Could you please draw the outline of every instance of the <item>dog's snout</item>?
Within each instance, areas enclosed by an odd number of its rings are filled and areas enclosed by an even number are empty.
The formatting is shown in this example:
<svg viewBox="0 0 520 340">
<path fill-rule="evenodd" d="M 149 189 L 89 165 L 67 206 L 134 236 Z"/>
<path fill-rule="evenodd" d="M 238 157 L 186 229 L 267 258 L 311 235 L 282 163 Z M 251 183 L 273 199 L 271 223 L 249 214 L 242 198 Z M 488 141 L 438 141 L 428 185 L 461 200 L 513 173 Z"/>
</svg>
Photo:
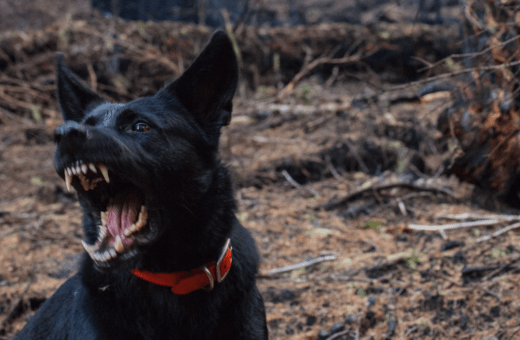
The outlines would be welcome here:
<svg viewBox="0 0 520 340">
<path fill-rule="evenodd" d="M 85 140 L 87 136 L 87 128 L 83 125 L 79 124 L 75 122 L 70 122 L 70 121 L 57 128 L 54 137 L 55 143 L 59 143 L 64 138 L 72 138 L 78 141 Z"/>
</svg>

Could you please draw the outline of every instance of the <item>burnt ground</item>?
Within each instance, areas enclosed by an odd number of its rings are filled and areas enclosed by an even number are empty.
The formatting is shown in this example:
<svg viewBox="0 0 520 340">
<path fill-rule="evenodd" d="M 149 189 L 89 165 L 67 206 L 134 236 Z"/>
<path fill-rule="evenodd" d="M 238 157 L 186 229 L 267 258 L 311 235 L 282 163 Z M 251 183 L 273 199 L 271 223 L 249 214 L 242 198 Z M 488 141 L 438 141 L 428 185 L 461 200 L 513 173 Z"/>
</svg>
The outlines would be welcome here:
<svg viewBox="0 0 520 340">
<path fill-rule="evenodd" d="M 232 124 L 224 130 L 221 142 L 222 156 L 234 174 L 239 219 L 253 234 L 262 257 L 258 285 L 265 299 L 270 339 L 520 339 L 519 257 L 520 241 L 514 230 L 483 242 L 478 239 L 512 223 L 506 221 L 488 226 L 477 225 L 440 232 L 411 230 L 410 224 L 438 225 L 459 222 L 453 214 L 474 214 L 461 220 L 482 219 L 493 214 L 519 214 L 516 209 L 443 172 L 452 152 L 451 145 L 436 128 L 438 115 L 453 103 L 448 95 L 419 100 L 406 89 L 389 93 L 377 93 L 366 84 L 351 78 L 331 85 L 314 76 L 299 84 L 289 96 L 277 101 L 272 100 L 275 86 L 262 86 L 254 93 L 237 95 Z M 74 194 L 66 192 L 64 183 L 55 173 L 52 162 L 54 129 L 61 123 L 59 117 L 37 122 L 0 108 L 0 339 L 12 339 L 38 307 L 76 270 L 76 262 L 82 249 L 81 213 Z M 333 254 L 334 259 L 278 273 L 269 271 Z"/>
</svg>

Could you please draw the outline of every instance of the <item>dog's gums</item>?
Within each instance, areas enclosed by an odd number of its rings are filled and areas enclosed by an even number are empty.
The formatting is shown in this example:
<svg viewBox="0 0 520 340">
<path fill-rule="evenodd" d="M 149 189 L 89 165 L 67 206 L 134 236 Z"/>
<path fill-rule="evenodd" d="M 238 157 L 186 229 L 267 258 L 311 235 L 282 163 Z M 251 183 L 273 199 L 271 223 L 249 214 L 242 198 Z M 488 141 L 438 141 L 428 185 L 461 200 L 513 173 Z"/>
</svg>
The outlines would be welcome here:
<svg viewBox="0 0 520 340">
<path fill-rule="evenodd" d="M 136 250 L 131 248 L 134 240 L 130 237 L 137 233 L 146 225 L 147 219 L 147 208 L 142 204 L 137 220 L 124 230 L 122 235 L 119 233 L 121 229 L 118 226 L 117 222 L 112 219 L 108 219 L 115 222 L 110 225 L 113 227 L 107 227 L 107 212 L 101 212 L 100 215 L 101 223 L 98 227 L 98 238 L 94 245 L 90 245 L 82 240 L 82 245 L 94 261 L 106 263 L 116 258 L 120 255 L 124 255 L 125 258 L 129 258 L 136 254 Z M 116 215 L 117 211 L 111 214 Z"/>
<path fill-rule="evenodd" d="M 63 169 L 63 174 L 67 188 L 70 192 L 73 182 L 82 186 L 75 186 L 80 191 L 91 192 L 90 199 L 93 203 L 103 206 L 103 210 L 100 211 L 99 218 L 97 239 L 94 244 L 89 244 L 82 239 L 82 244 L 89 255 L 99 267 L 111 267 L 116 260 L 125 261 L 137 255 L 138 251 L 133 243 L 138 243 L 139 234 L 147 224 L 148 218 L 148 211 L 143 202 L 142 194 L 138 188 L 122 189 L 114 185 L 110 186 L 109 168 L 105 165 L 100 163 L 87 163 L 79 160 Z M 146 240 L 140 240 L 142 244 Z"/>
<path fill-rule="evenodd" d="M 64 176 L 66 184 L 67 190 L 71 192 L 71 185 L 74 175 L 78 177 L 84 190 L 86 191 L 94 189 L 96 187 L 97 183 L 103 180 L 110 184 L 110 181 L 107 166 L 102 164 L 95 165 L 94 163 L 88 163 L 88 165 L 79 160 L 76 163 L 69 166 L 64 169 Z M 97 174 L 97 168 L 101 172 L 102 178 L 101 176 L 87 177 L 87 174 Z"/>
</svg>

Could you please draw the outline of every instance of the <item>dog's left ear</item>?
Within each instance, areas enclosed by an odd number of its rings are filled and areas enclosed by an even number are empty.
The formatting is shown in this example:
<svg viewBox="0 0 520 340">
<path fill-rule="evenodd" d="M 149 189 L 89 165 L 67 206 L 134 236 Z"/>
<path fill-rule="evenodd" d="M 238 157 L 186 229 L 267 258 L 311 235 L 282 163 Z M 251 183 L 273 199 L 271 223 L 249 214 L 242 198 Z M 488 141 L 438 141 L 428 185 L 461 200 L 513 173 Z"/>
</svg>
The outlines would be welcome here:
<svg viewBox="0 0 520 340">
<path fill-rule="evenodd" d="M 83 85 L 79 77 L 78 77 L 65 65 L 62 53 L 57 53 L 55 57 L 57 84 L 57 89 L 58 99 L 61 109 L 63 117 L 65 121 L 70 120 L 78 122 L 82 120 L 85 114 L 85 112 L 106 101 L 105 100 L 89 88 Z"/>
<path fill-rule="evenodd" d="M 203 126 L 221 126 L 230 124 L 232 107 L 232 99 L 237 86 L 238 76 L 238 68 L 236 56 L 230 39 L 222 30 L 214 32 L 209 42 L 192 64 L 179 78 L 159 92 L 167 91 L 170 98 L 174 97 L 195 116 L 196 120 Z"/>
</svg>

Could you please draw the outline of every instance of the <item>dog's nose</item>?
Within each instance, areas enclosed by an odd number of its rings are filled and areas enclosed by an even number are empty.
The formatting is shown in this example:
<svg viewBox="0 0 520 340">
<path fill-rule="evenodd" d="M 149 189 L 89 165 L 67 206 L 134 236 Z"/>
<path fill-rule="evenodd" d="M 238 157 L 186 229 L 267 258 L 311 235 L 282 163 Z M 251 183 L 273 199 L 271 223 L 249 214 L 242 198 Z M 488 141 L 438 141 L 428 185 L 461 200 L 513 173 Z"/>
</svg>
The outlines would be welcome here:
<svg viewBox="0 0 520 340">
<path fill-rule="evenodd" d="M 86 140 L 87 134 L 87 128 L 83 125 L 73 121 L 68 121 L 63 125 L 58 127 L 54 136 L 55 143 L 60 143 L 63 137 L 72 138 L 77 141 Z"/>
</svg>

